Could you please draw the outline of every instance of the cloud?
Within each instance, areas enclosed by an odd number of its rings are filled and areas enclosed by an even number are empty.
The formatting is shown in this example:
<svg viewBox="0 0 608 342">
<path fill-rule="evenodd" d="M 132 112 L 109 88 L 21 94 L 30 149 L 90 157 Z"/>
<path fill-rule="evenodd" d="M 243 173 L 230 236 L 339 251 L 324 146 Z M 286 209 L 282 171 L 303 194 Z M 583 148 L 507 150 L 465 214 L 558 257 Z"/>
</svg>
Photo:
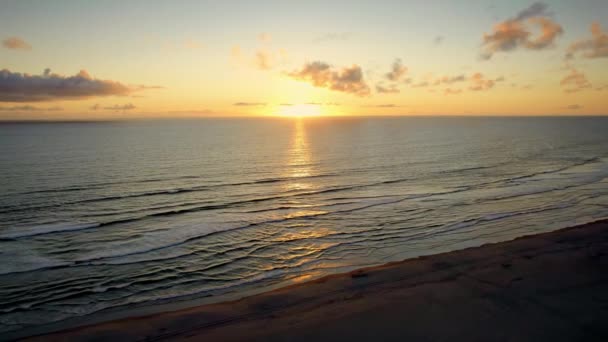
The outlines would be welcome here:
<svg viewBox="0 0 608 342">
<path fill-rule="evenodd" d="M 444 76 L 437 80 L 436 83 L 450 84 L 459 82 L 463 82 L 466 81 L 466 76 L 461 74 L 462 75 L 452 76 Z"/>
<path fill-rule="evenodd" d="M 62 108 L 57 106 L 44 108 L 32 106 L 33 105 L 17 105 L 19 106 L 4 107 L 0 106 L 0 111 L 7 112 L 7 111 L 14 112 L 20 112 L 25 111 L 29 112 L 38 111 L 61 111 L 64 109 Z"/>
<path fill-rule="evenodd" d="M 258 40 L 263 43 L 270 43 L 272 39 L 271 35 L 267 33 L 263 32 L 258 35 Z"/>
<path fill-rule="evenodd" d="M 31 45 L 22 39 L 18 37 L 10 37 L 2 41 L 2 44 L 5 48 L 9 49 L 18 50 L 31 50 Z"/>
<path fill-rule="evenodd" d="M 512 18 L 496 24 L 490 34 L 484 33 L 482 46 L 484 50 L 481 54 L 481 59 L 489 59 L 497 52 L 507 52 L 522 48 L 533 50 L 541 50 L 553 46 L 555 39 L 563 33 L 563 28 L 549 17 L 550 14 L 546 11 L 547 7 L 545 4 L 537 2 L 522 11 Z M 540 34 L 534 35 L 533 30 L 536 26 L 540 28 Z"/>
<path fill-rule="evenodd" d="M 525 84 L 527 85 L 522 85 L 521 88 L 523 90 L 530 90 L 534 88 L 534 86 L 530 84 Z"/>
<path fill-rule="evenodd" d="M 494 87 L 495 83 L 495 81 L 490 79 L 485 78 L 483 74 L 481 73 L 476 73 L 471 76 L 469 90 L 476 91 L 483 91 L 488 90 Z"/>
<path fill-rule="evenodd" d="M 608 34 L 602 31 L 600 24 L 594 21 L 591 26 L 592 37 L 588 39 L 583 39 L 572 44 L 568 47 L 566 58 L 573 58 L 576 53 L 582 52 L 583 57 L 590 58 L 597 58 L 608 57 Z"/>
<path fill-rule="evenodd" d="M 570 67 L 570 73 L 565 76 L 560 82 L 560 86 L 564 87 L 564 91 L 568 93 L 572 93 L 584 90 L 592 87 L 591 83 L 589 82 L 584 73 L 577 70 L 573 67 Z"/>
<path fill-rule="evenodd" d="M 520 21 L 531 18 L 541 16 L 548 15 L 547 11 L 546 11 L 548 7 L 546 4 L 539 2 L 535 2 L 527 8 L 519 12 L 516 17 L 515 17 L 511 20 Z"/>
<path fill-rule="evenodd" d="M 445 89 L 444 90 L 444 95 L 456 95 L 462 93 L 462 89 L 457 89 L 447 88 Z"/>
<path fill-rule="evenodd" d="M 352 33 L 350 32 L 337 32 L 332 33 L 328 33 L 320 36 L 314 39 L 314 42 L 320 43 L 322 42 L 337 41 L 342 41 L 350 39 L 352 37 Z"/>
<path fill-rule="evenodd" d="M 248 65 L 260 70 L 270 70 L 274 68 L 278 65 L 286 61 L 287 57 L 287 52 L 283 49 L 272 50 L 267 48 L 260 48 L 255 51 L 252 57 L 247 53 L 244 53 L 240 46 L 236 45 L 231 48 L 230 54 L 235 64 Z"/>
<path fill-rule="evenodd" d="M 213 115 L 217 113 L 216 112 L 209 109 L 195 109 L 191 110 L 183 110 L 169 111 L 168 114 L 171 114 L 175 116 L 190 117 L 195 116 Z"/>
<path fill-rule="evenodd" d="M 400 91 L 397 87 L 397 86 L 393 84 L 394 85 L 385 86 L 382 84 L 377 84 L 375 87 L 377 92 L 383 94 L 400 93 Z"/>
<path fill-rule="evenodd" d="M 241 58 L 243 53 L 242 54 L 242 49 L 237 45 L 236 45 L 231 48 L 231 56 L 236 59 L 240 59 Z"/>
<path fill-rule="evenodd" d="M 564 108 L 570 110 L 578 110 L 583 109 L 583 106 L 582 106 L 578 104 L 571 104 L 573 105 L 568 105 L 568 106 Z"/>
<path fill-rule="evenodd" d="M 400 107 L 400 106 L 393 104 L 379 104 L 375 105 L 369 105 L 364 107 L 382 108 L 393 108 Z"/>
<path fill-rule="evenodd" d="M 196 50 L 201 49 L 205 46 L 203 44 L 195 40 L 191 39 L 186 39 L 183 44 L 184 48 L 192 50 Z"/>
<path fill-rule="evenodd" d="M 237 102 L 232 104 L 234 105 L 232 106 L 244 106 L 242 107 L 249 106 L 266 106 L 267 104 L 268 103 L 254 102 Z"/>
<path fill-rule="evenodd" d="M 293 79 L 307 82 L 316 87 L 353 94 L 359 96 L 366 96 L 370 94 L 370 89 L 363 78 L 363 73 L 360 66 L 354 65 L 337 70 L 332 67 L 329 64 L 319 61 L 307 63 L 300 69 L 286 74 Z"/>
<path fill-rule="evenodd" d="M 272 68 L 272 57 L 269 53 L 265 51 L 260 50 L 256 52 L 255 57 L 255 64 L 258 69 L 263 70 L 268 70 Z"/>
<path fill-rule="evenodd" d="M 0 70 L 0 102 L 34 102 L 60 100 L 74 100 L 92 97 L 107 96 L 125 96 L 135 92 L 158 87 L 150 87 L 141 85 L 137 86 L 127 86 L 116 81 L 95 79 L 90 76 L 87 71 L 82 70 L 77 74 L 73 76 L 62 76 L 57 74 L 51 73 L 50 69 L 45 69 L 42 75 L 32 75 L 25 73 L 12 72 L 6 69 Z"/>
<path fill-rule="evenodd" d="M 422 81 L 424 82 L 420 82 L 416 84 L 415 84 L 411 86 L 415 88 L 422 87 L 428 87 L 430 85 L 428 81 Z"/>
<path fill-rule="evenodd" d="M 115 105 L 102 108 L 106 110 L 119 111 L 126 111 L 136 109 L 136 108 L 133 104 L 129 103 L 128 104 L 120 105 Z"/>
<path fill-rule="evenodd" d="M 391 70 L 391 71 L 385 74 L 386 79 L 396 82 L 401 80 L 405 75 L 407 73 L 408 69 L 407 67 L 403 65 L 401 59 L 395 59 L 395 60 L 392 65 Z"/>
<path fill-rule="evenodd" d="M 314 105 L 329 106 L 338 106 L 342 105 L 340 103 L 330 102 L 322 103 L 324 102 L 308 102 L 304 104 L 310 105 Z"/>
</svg>

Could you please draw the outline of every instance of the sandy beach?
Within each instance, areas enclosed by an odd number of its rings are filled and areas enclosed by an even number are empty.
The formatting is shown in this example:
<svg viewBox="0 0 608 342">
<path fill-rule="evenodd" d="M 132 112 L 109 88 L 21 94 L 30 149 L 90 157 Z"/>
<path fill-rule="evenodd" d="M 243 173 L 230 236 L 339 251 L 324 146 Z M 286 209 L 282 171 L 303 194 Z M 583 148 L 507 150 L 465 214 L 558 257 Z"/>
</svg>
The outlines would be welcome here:
<svg viewBox="0 0 608 342">
<path fill-rule="evenodd" d="M 541 341 L 608 340 L 608 220 L 593 223 L 543 234 L 519 238 L 512 241 L 409 260 L 327 277 L 230 302 L 201 306 L 189 309 L 109 322 L 31 338 L 30 340 L 58 340 L 83 341 L 100 340 L 123 341 L 146 340 L 264 341 L 359 340 L 395 340 L 436 341 L 455 340 L 478 341 Z"/>
</svg>

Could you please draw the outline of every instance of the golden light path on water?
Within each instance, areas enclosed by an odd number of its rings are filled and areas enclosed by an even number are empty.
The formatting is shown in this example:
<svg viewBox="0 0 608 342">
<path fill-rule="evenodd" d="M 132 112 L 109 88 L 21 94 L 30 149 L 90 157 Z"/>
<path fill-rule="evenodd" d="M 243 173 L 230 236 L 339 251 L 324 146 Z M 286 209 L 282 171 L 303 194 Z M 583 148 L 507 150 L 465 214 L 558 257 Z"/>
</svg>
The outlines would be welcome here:
<svg viewBox="0 0 608 342">
<path fill-rule="evenodd" d="M 315 185 L 311 180 L 316 173 L 314 160 L 306 129 L 306 119 L 302 117 L 295 117 L 291 141 L 287 155 L 285 178 L 290 179 L 284 186 L 284 191 L 315 191 Z M 292 259 L 298 259 L 298 265 L 303 265 L 315 260 L 324 251 L 334 245 L 334 243 L 322 242 L 319 238 L 335 234 L 334 230 L 322 225 L 296 224 L 289 231 L 285 231 L 277 242 L 286 242 L 296 240 L 305 240 L 307 243 L 290 248 L 287 254 L 279 258 L 287 262 Z M 306 217 L 327 214 L 326 210 L 315 209 L 322 204 L 314 201 L 314 196 L 307 196 L 305 200 L 300 200 L 289 204 L 302 208 L 286 215 L 287 218 Z M 291 279 L 290 282 L 295 283 L 312 279 L 324 275 L 323 268 L 332 268 L 342 266 L 336 262 L 326 261 L 321 265 L 317 265 L 317 270 L 308 270 Z"/>
</svg>

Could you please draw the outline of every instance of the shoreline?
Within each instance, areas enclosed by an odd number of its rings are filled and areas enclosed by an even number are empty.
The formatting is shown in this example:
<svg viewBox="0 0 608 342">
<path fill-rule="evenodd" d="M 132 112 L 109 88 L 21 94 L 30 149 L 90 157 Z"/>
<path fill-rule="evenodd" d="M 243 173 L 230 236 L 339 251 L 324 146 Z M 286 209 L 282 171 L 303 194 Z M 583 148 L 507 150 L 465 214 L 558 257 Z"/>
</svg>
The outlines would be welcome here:
<svg viewBox="0 0 608 342">
<path fill-rule="evenodd" d="M 539 234 L 522 236 L 512 240 L 438 254 L 418 257 L 326 276 L 306 282 L 290 285 L 239 299 L 135 317 L 130 317 L 29 337 L 28 340 L 87 340 L 91 338 L 121 340 L 201 339 L 218 340 L 276 340 L 344 339 L 361 337 L 366 331 L 384 339 L 422 338 L 441 339 L 450 337 L 494 339 L 498 336 L 480 326 L 478 331 L 462 332 L 462 327 L 475 327 L 471 319 L 459 323 L 447 323 L 451 330 L 429 330 L 430 335 L 421 334 L 421 328 L 446 324 L 439 316 L 459 321 L 465 312 L 474 317 L 484 318 L 488 312 L 512 318 L 520 323 L 518 317 L 532 311 L 545 329 L 532 329 L 536 333 L 519 336 L 560 339 L 583 337 L 590 339 L 608 336 L 608 305 L 599 300 L 595 305 L 586 301 L 591 294 L 598 296 L 608 288 L 608 261 L 608 219 Z M 591 312 L 591 325 L 586 321 L 581 325 L 592 326 L 594 334 L 584 334 L 582 327 L 565 329 L 563 324 L 553 327 L 553 333 L 546 329 L 565 317 L 582 317 Z M 548 304 L 535 293 L 542 289 L 552 293 L 560 293 L 562 286 L 580 288 L 579 293 L 567 293 L 576 299 Z M 528 331 L 510 327 L 509 333 L 523 333 Z M 580 268 L 591 268 L 590 272 L 580 273 Z M 496 302 L 486 299 L 495 297 L 501 299 Z M 471 309 L 468 303 L 477 303 Z"/>
</svg>

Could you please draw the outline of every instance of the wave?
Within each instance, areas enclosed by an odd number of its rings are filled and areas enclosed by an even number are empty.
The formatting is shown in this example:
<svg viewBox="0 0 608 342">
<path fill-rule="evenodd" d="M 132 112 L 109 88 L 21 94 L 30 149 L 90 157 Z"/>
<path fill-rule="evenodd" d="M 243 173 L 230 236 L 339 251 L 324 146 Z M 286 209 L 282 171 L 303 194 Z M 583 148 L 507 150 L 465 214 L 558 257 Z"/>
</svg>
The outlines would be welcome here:
<svg viewBox="0 0 608 342">
<path fill-rule="evenodd" d="M 80 231 L 99 227 L 101 223 L 84 223 L 68 224 L 61 223 L 57 224 L 40 225 L 29 227 L 23 227 L 18 230 L 8 231 L 10 232 L 3 231 L 0 235 L 0 241 L 5 240 L 12 240 L 29 237 L 52 234 L 56 233 Z"/>
<path fill-rule="evenodd" d="M 117 195 L 84 199 L 50 204 L 27 206 L 16 205 L 10 206 L 4 206 L 0 207 L 0 213 L 6 213 L 19 212 L 31 210 L 48 209 L 71 205 L 102 202 L 108 201 L 163 195 L 173 195 L 194 192 L 206 191 L 219 188 L 226 187 L 249 185 L 257 185 L 274 183 L 295 180 L 336 176 L 334 174 L 321 174 L 299 177 L 290 177 L 268 178 L 245 182 L 214 184 L 182 188 L 163 189 L 122 195 Z M 87 188 L 77 188 L 84 191 Z M 54 190 L 40 190 L 43 191 L 56 191 Z"/>
</svg>

